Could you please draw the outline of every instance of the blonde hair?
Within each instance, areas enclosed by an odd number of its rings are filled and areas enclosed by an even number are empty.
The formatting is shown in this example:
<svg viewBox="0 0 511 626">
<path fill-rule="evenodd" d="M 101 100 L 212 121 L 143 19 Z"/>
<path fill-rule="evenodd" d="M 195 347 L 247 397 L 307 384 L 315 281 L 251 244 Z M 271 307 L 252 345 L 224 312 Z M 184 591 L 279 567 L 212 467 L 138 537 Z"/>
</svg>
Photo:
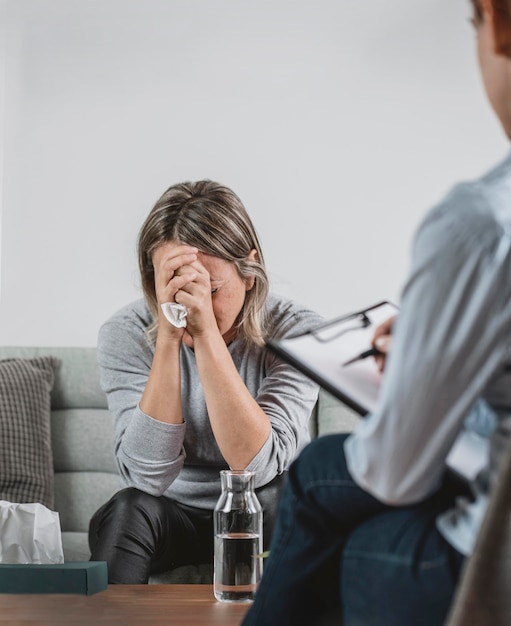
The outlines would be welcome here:
<svg viewBox="0 0 511 626">
<path fill-rule="evenodd" d="M 247 292 L 243 306 L 236 322 L 238 336 L 260 345 L 264 342 L 266 327 L 265 305 L 269 289 L 269 284 L 261 248 L 256 231 L 239 197 L 228 188 L 208 179 L 195 182 L 183 182 L 170 187 L 158 200 L 143 224 L 138 237 L 138 256 L 142 287 L 146 300 L 155 320 L 148 330 L 149 337 L 154 341 L 157 334 L 158 306 L 155 289 L 155 279 L 152 257 L 156 248 L 170 240 L 196 247 L 203 253 L 234 263 L 238 273 L 242 279 L 254 278 L 253 287 Z M 255 259 L 247 258 L 252 250 L 256 251 Z"/>
</svg>

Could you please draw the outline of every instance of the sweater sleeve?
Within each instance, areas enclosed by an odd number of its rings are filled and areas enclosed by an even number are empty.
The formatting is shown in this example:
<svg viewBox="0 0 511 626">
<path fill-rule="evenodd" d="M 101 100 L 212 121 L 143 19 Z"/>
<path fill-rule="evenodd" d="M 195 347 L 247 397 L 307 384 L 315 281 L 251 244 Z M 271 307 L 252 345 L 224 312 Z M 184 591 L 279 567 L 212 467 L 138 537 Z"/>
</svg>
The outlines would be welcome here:
<svg viewBox="0 0 511 626">
<path fill-rule="evenodd" d="M 161 495 L 175 479 L 183 466 L 185 455 L 183 444 L 185 429 L 185 424 L 174 425 L 161 422 L 143 413 L 138 404 L 145 388 L 149 374 L 153 355 L 144 329 L 135 316 L 124 318 L 117 315 L 103 325 L 100 330 L 98 340 L 98 359 L 101 385 L 107 396 L 109 409 L 114 418 L 115 456 L 124 485 L 134 487 L 156 496 Z"/>
<path fill-rule="evenodd" d="M 265 375 L 256 395 L 256 400 L 271 422 L 271 432 L 266 442 L 247 468 L 256 473 L 256 486 L 265 485 L 276 476 L 286 470 L 303 447 L 310 441 L 309 422 L 318 394 L 319 386 L 293 367 L 278 357 L 265 351 Z M 299 334 L 319 324 L 324 320 L 311 311 L 295 309 L 286 319 L 282 320 L 275 332 L 274 336 L 283 337 L 293 334 Z"/>
</svg>

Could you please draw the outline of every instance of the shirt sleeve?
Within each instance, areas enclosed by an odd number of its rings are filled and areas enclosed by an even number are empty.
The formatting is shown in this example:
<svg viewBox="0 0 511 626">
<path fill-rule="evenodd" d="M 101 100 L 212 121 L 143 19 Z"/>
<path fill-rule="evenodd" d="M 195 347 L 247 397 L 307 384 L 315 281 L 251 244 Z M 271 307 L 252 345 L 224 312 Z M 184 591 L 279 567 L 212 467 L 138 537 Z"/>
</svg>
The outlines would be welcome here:
<svg viewBox="0 0 511 626">
<path fill-rule="evenodd" d="M 140 328 L 131 320 L 122 320 L 115 318 L 101 326 L 98 341 L 98 359 L 101 385 L 107 396 L 109 409 L 114 419 L 115 455 L 121 478 L 126 486 L 132 486 L 156 496 L 161 495 L 175 479 L 183 466 L 185 455 L 183 444 L 186 424 L 166 424 L 143 413 L 139 407 L 139 402 L 145 388 L 151 367 L 152 355 L 144 330 Z"/>
<path fill-rule="evenodd" d="M 395 325 L 392 348 L 382 381 L 378 409 L 360 422 L 355 432 L 345 443 L 348 466 L 355 481 L 374 496 L 389 504 L 407 504 L 423 499 L 437 488 L 444 472 L 446 457 L 458 434 L 469 410 L 494 377 L 509 347 L 510 285 L 509 268 L 511 264 L 510 237 L 485 209 L 484 196 L 471 189 L 460 188 L 426 219 L 415 240 L 410 277 L 403 292 L 400 313 Z"/>
</svg>

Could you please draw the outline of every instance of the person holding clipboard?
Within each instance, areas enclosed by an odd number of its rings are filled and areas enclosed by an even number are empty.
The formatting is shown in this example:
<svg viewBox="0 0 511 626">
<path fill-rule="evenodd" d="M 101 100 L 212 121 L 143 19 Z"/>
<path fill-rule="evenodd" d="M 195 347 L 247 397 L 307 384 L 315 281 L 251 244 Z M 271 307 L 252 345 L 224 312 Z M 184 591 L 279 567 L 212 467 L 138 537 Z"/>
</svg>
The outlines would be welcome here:
<svg viewBox="0 0 511 626">
<path fill-rule="evenodd" d="M 381 339 L 393 334 L 376 408 L 361 420 L 353 434 L 322 436 L 305 448 L 290 469 L 261 583 L 242 626 L 297 626 L 321 623 L 321 613 L 329 608 L 337 611 L 343 626 L 399 625 L 430 626 L 444 624 L 465 558 L 471 555 L 501 459 L 511 434 L 511 155 L 479 179 L 455 186 L 445 199 L 428 213 L 415 236 L 411 267 L 402 295 L 397 320 L 378 330 L 373 343 L 384 353 Z M 511 0 L 471 0 L 479 64 L 487 97 L 508 138 L 511 138 Z M 471 482 L 468 494 L 462 486 L 448 480 L 445 458 L 474 408 L 490 413 L 496 421 L 486 465 Z"/>
</svg>

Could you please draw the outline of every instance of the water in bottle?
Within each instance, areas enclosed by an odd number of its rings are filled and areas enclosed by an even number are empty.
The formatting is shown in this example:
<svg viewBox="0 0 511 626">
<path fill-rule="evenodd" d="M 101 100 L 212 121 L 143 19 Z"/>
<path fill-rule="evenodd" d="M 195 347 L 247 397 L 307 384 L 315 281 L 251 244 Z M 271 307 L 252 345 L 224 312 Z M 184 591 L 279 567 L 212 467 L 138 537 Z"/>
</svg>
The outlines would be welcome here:
<svg viewBox="0 0 511 626">
<path fill-rule="evenodd" d="M 262 509 L 253 489 L 254 477 L 252 472 L 226 470 L 221 472 L 222 493 L 214 511 L 215 542 L 214 565 L 214 594 L 218 600 L 226 602 L 238 602 L 251 601 L 254 597 L 262 572 L 263 561 L 261 554 L 263 549 L 262 536 Z"/>
</svg>

